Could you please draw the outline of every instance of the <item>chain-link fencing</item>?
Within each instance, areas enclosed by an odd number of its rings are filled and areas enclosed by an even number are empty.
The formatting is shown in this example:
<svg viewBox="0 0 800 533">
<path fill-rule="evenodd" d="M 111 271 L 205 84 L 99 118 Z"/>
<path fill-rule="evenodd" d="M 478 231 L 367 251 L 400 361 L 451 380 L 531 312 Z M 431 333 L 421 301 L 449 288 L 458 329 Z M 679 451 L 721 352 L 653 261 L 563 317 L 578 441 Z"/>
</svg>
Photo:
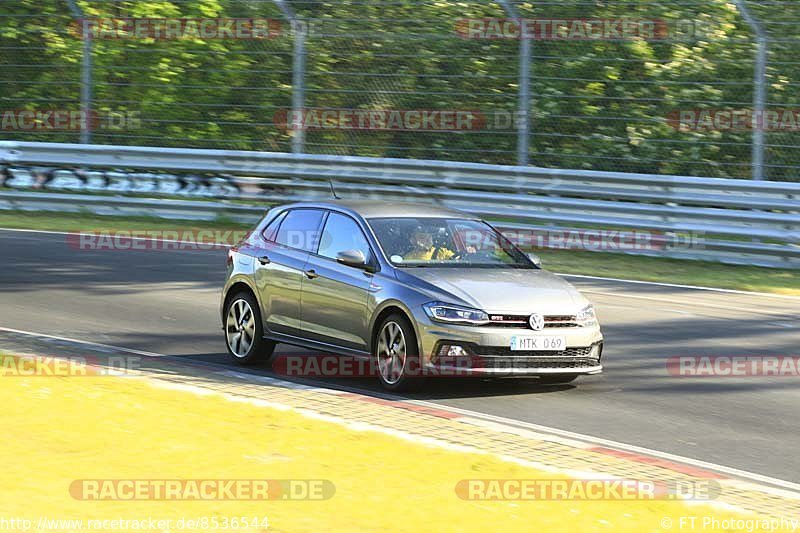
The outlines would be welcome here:
<svg viewBox="0 0 800 533">
<path fill-rule="evenodd" d="M 798 181 L 800 125 L 800 4 L 794 0 L 670 0 L 656 1 L 544 0 L 539 2 L 422 0 L 170 0 L 17 0 L 0 2 L 0 138 L 19 140 L 238 149 L 465 161 L 565 168 Z"/>
</svg>

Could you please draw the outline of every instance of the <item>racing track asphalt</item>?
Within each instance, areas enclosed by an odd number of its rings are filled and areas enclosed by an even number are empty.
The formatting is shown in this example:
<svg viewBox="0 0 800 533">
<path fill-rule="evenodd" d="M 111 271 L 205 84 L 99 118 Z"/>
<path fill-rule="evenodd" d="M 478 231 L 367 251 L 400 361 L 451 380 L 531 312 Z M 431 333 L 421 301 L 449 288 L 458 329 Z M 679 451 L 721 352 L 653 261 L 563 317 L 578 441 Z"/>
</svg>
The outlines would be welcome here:
<svg viewBox="0 0 800 533">
<path fill-rule="evenodd" d="M 797 418 L 800 404 L 800 377 L 694 378 L 671 376 L 666 369 L 666 359 L 676 356 L 731 355 L 767 355 L 800 356 L 800 299 L 722 292 L 588 279 L 569 279 L 596 304 L 606 339 L 605 374 L 581 378 L 569 386 L 545 387 L 530 379 L 496 380 L 436 379 L 414 398 L 640 446 L 800 483 L 800 457 L 793 448 L 800 440 Z M 225 273 L 225 250 L 195 251 L 85 251 L 69 246 L 65 234 L 0 231 L 0 326 L 96 342 L 227 365 L 218 313 L 218 297 Z M 333 387 L 343 383 L 374 395 L 381 390 L 371 378 L 321 381 Z M 272 376 L 268 365 L 245 371 Z M 298 350 L 281 345 L 277 353 L 292 353 Z"/>
</svg>

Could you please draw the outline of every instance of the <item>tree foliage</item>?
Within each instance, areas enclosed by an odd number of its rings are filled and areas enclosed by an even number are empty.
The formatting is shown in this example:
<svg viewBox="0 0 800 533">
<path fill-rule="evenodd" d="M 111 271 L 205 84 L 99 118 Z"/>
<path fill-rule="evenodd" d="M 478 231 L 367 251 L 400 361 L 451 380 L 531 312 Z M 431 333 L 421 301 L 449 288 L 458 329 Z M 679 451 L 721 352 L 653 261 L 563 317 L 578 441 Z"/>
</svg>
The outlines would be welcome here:
<svg viewBox="0 0 800 533">
<path fill-rule="evenodd" d="M 665 39 L 533 40 L 530 162 L 539 166 L 750 178 L 752 130 L 679 130 L 667 119 L 682 110 L 749 109 L 753 103 L 754 34 L 734 5 L 726 0 L 608 2 L 601 0 L 569 0 L 516 4 L 522 17 L 564 19 L 643 19 L 660 21 L 671 31 Z M 508 17 L 498 2 L 435 0 L 293 0 L 288 3 L 311 28 L 306 44 L 306 108 L 377 110 L 474 110 L 490 122 L 485 128 L 465 131 L 385 131 L 342 129 L 306 130 L 306 152 L 375 156 L 443 159 L 511 164 L 516 161 L 517 130 L 498 125 L 517 111 L 519 41 L 511 39 L 467 39 L 457 31 L 460 19 Z M 271 18 L 281 21 L 283 31 L 272 39 L 93 39 L 92 106 L 97 112 L 137 112 L 141 122 L 134 128 L 94 130 L 93 142 L 102 143 L 290 151 L 293 132 L 276 123 L 276 116 L 292 108 L 294 31 L 274 2 L 266 0 L 79 0 L 86 17 L 201 18 Z M 17 0 L 0 5 L 0 101 L 3 109 L 79 108 L 82 43 L 66 0 Z M 790 2 L 748 0 L 754 14 L 764 23 L 770 37 L 768 96 L 771 109 L 798 109 L 798 36 L 792 21 L 800 20 L 800 6 Z M 767 132 L 767 175 L 772 180 L 798 180 L 797 130 Z M 4 138 L 77 142 L 77 131 L 3 131 Z"/>
</svg>

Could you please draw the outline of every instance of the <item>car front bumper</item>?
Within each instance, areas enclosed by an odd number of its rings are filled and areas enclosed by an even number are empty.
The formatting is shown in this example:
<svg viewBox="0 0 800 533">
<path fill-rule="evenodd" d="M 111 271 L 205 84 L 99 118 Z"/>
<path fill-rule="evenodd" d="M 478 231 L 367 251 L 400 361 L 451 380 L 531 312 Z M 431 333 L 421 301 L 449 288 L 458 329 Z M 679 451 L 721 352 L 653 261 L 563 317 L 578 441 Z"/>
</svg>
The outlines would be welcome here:
<svg viewBox="0 0 800 533">
<path fill-rule="evenodd" d="M 423 311 L 416 318 L 423 368 L 427 375 L 456 376 L 486 375 L 491 376 L 528 376 L 562 374 L 569 375 L 597 374 L 602 372 L 603 337 L 599 325 L 584 327 L 545 328 L 542 332 L 524 328 L 450 325 L 431 321 Z M 567 345 L 563 351 L 514 351 L 510 349 L 512 336 L 549 336 L 553 335 L 564 336 Z M 460 346 L 466 354 L 459 356 L 439 356 L 442 346 Z"/>
</svg>

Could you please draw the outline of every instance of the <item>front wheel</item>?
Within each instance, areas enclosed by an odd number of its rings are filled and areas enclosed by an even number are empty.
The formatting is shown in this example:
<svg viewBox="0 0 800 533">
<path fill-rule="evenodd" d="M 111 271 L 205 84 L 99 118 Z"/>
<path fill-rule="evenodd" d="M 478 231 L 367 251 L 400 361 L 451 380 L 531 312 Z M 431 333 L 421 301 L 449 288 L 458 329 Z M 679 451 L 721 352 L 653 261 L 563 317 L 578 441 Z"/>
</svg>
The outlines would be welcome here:
<svg viewBox="0 0 800 533">
<path fill-rule="evenodd" d="M 418 390 L 424 382 L 417 343 L 413 328 L 409 322 L 403 315 L 393 314 L 386 318 L 379 326 L 375 344 L 378 374 L 381 384 L 385 389 L 396 392 Z"/>
<path fill-rule="evenodd" d="M 276 343 L 263 338 L 263 328 L 258 305 L 254 296 L 246 292 L 240 292 L 228 299 L 225 311 L 225 326 L 226 348 L 231 359 L 237 364 L 244 366 L 253 365 L 269 359 L 275 348 Z"/>
</svg>

